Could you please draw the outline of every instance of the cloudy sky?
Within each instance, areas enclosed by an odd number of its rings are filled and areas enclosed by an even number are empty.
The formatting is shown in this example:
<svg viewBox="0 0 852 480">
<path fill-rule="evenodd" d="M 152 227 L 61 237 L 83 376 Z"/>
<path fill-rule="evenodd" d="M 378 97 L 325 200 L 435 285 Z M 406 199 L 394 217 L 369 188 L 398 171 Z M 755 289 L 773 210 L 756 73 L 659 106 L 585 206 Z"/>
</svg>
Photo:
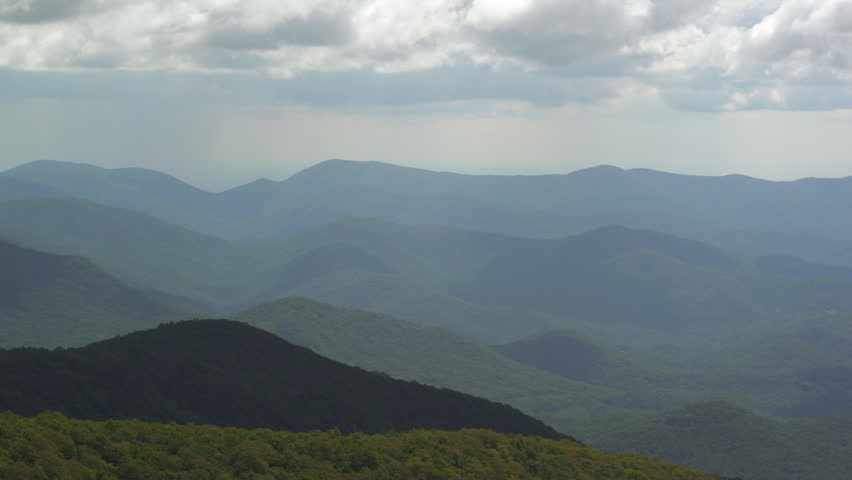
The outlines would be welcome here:
<svg viewBox="0 0 852 480">
<path fill-rule="evenodd" d="M 323 159 L 377 160 L 426 168 L 475 173 L 558 173 L 604 163 L 696 174 L 742 173 L 772 179 L 852 175 L 852 0 L 237 0 L 0 0 L 0 169 L 43 157 L 108 166 L 142 166 L 166 171 L 207 189 L 222 189 L 259 177 L 279 179 Z"/>
</svg>

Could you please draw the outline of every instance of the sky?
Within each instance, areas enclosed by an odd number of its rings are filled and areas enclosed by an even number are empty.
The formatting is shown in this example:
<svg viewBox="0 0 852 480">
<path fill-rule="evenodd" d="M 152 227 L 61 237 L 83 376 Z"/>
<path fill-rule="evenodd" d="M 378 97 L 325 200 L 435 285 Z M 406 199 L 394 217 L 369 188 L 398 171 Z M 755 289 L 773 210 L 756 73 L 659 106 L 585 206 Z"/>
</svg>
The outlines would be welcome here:
<svg viewBox="0 0 852 480">
<path fill-rule="evenodd" d="M 496 174 L 562 173 L 601 164 L 705 175 L 738 173 L 774 179 L 852 176 L 852 0 L 309 0 L 0 0 L 0 170 L 41 158 L 90 163 L 107 167 L 139 166 L 168 172 L 205 189 L 220 190 L 262 177 L 280 179 L 328 158 L 380 161 L 435 170 Z"/>
</svg>

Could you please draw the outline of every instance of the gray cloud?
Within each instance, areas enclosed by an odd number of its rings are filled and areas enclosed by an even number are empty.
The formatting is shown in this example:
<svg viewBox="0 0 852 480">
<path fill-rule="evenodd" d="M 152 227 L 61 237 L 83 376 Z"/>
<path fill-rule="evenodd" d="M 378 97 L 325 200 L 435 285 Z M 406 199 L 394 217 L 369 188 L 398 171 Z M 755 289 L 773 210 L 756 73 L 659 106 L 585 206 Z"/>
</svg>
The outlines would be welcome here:
<svg viewBox="0 0 852 480">
<path fill-rule="evenodd" d="M 596 0 L 589 1 L 571 0 L 567 1 L 544 0 L 537 2 L 515 16 L 493 23 L 486 20 L 473 21 L 471 27 L 475 35 L 484 46 L 492 48 L 496 54 L 551 66 L 562 66 L 592 57 L 616 54 L 619 48 L 638 34 L 647 12 L 633 12 L 625 8 L 625 3 Z"/>
<path fill-rule="evenodd" d="M 89 4 L 88 0 L 0 0 L 0 22 L 19 23 L 25 24 L 50 22 L 70 18 L 79 14 Z"/>
<path fill-rule="evenodd" d="M 82 0 L 0 0 L 0 67 L 25 71 L 102 71 L 119 70 L 237 74 L 238 84 L 253 76 L 258 83 L 280 86 L 281 96 L 297 103 L 398 104 L 486 98 L 519 99 L 538 105 L 559 105 L 569 102 L 593 102 L 651 90 L 677 108 L 709 111 L 751 109 L 832 109 L 849 107 L 849 81 L 852 75 L 852 0 L 516 0 L 437 0 L 429 2 L 400 2 L 389 0 L 303 0 L 299 2 L 271 2 L 264 0 L 147 0 L 138 2 Z"/>
<path fill-rule="evenodd" d="M 347 11 L 332 14 L 325 12 L 313 12 L 304 17 L 287 18 L 259 28 L 251 28 L 224 20 L 223 25 L 213 27 L 205 36 L 204 42 L 211 46 L 239 50 L 274 50 L 284 45 L 311 46 L 334 46 L 346 44 L 353 36 L 353 29 Z"/>
</svg>

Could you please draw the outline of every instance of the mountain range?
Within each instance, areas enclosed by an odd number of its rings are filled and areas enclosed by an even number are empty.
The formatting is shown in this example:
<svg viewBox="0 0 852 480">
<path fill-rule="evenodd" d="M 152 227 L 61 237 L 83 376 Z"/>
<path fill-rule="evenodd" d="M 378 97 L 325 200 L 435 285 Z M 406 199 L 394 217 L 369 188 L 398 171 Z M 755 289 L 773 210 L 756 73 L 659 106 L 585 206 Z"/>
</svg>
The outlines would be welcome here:
<svg viewBox="0 0 852 480">
<path fill-rule="evenodd" d="M 166 223 L 146 214 L 73 199 L 37 198 L 0 202 L 0 238 L 54 253 L 83 256 L 136 288 L 164 290 L 196 302 L 197 311 L 226 314 L 283 296 L 304 296 L 339 305 L 386 313 L 421 324 L 449 328 L 487 343 L 503 343 L 546 330 L 564 328 L 579 330 L 605 342 L 646 347 L 668 344 L 707 348 L 723 342 L 751 339 L 777 327 L 781 323 L 828 312 L 852 311 L 852 268 L 824 266 L 782 256 L 747 257 L 692 240 L 657 232 L 611 226 L 559 239 L 533 239 L 444 227 L 411 227 L 368 219 L 348 218 L 290 238 L 253 246 L 237 244 Z"/>
<path fill-rule="evenodd" d="M 612 224 L 655 230 L 690 237 L 754 255 L 787 254 L 824 264 L 852 265 L 852 224 L 846 220 L 845 206 L 852 202 L 851 179 L 804 179 L 788 182 L 774 182 L 737 175 L 706 177 L 673 174 L 645 169 L 626 170 L 608 165 L 560 175 L 518 176 L 480 176 L 428 171 L 375 162 L 328 160 L 281 181 L 260 180 L 219 193 L 203 191 L 162 173 L 138 168 L 104 169 L 90 165 L 41 160 L 16 167 L 0 174 L 1 178 L 38 184 L 40 188 L 108 205 L 141 211 L 193 230 L 244 243 L 282 239 L 351 216 L 369 217 L 402 224 L 450 226 L 526 237 L 560 237 Z"/>
<path fill-rule="evenodd" d="M 336 427 L 348 431 L 477 426 L 551 436 L 569 432 L 601 448 L 634 451 L 742 478 L 781 480 L 835 478 L 847 466 L 844 429 L 852 403 L 852 278 L 849 225 L 842 211 L 852 195 L 851 179 L 810 179 L 773 183 L 740 176 L 698 177 L 603 166 L 563 175 L 500 177 L 431 172 L 378 163 L 335 160 L 321 163 L 280 182 L 261 180 L 220 193 L 205 192 L 167 175 L 143 169 L 104 169 L 88 165 L 40 160 L 0 174 L 0 326 L 0 347 L 67 347 L 53 351 L 28 348 L 0 351 L 8 366 L 0 406 L 30 415 L 50 408 L 83 418 L 126 418 L 296 429 Z M 472 424 L 433 409 L 410 410 L 429 397 L 451 410 L 489 412 Z M 225 320 L 184 322 L 107 340 L 176 319 L 229 317 L 269 332 Z M 333 380 L 334 386 L 306 387 L 313 379 L 299 363 Z M 272 403 L 293 393 L 304 401 L 289 406 L 298 421 Z M 350 398 L 334 388 L 347 385 L 364 394 Z M 396 396 L 410 400 L 405 408 L 385 403 Z M 369 392 L 375 383 L 392 393 Z M 421 384 L 399 383 L 386 375 Z"/>
</svg>

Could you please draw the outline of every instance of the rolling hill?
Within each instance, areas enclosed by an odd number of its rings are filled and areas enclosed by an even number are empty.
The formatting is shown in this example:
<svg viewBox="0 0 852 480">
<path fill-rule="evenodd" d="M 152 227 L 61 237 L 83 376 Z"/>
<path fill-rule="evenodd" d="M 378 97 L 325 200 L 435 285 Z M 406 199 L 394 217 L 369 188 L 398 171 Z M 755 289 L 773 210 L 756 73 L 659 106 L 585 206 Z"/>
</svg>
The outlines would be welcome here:
<svg viewBox="0 0 852 480">
<path fill-rule="evenodd" d="M 332 359 L 371 370 L 384 372 L 394 377 L 451 389 L 509 404 L 545 421 L 561 430 L 583 437 L 589 429 L 596 430 L 604 423 L 655 411 L 647 408 L 628 409 L 606 405 L 606 401 L 621 394 L 619 390 L 565 379 L 542 370 L 524 365 L 502 356 L 490 348 L 445 329 L 423 327 L 382 314 L 336 307 L 304 298 L 286 298 L 254 307 L 235 315 L 236 319 L 276 334 L 296 344 L 304 346 Z M 678 405 L 677 395 L 673 395 L 668 406 Z"/>
<path fill-rule="evenodd" d="M 772 332 L 789 320 L 834 311 L 851 311 L 852 269 L 822 266 L 784 257 L 744 257 L 702 243 L 647 230 L 607 227 L 560 239 L 528 239 L 452 228 L 410 227 L 363 219 L 346 219 L 284 241 L 250 247 L 231 243 L 161 222 L 154 217 L 77 200 L 25 199 L 0 203 L 0 237 L 56 253 L 86 256 L 108 272 L 138 287 L 164 290 L 215 306 L 217 311 L 236 311 L 282 296 L 304 296 L 344 306 L 382 312 L 424 325 L 445 327 L 490 344 L 505 343 L 546 330 L 568 328 L 605 342 L 646 347 L 677 344 L 685 348 L 712 348 L 726 340 L 746 341 Z"/>
<path fill-rule="evenodd" d="M 330 360 L 271 334 L 238 322 L 219 320 L 196 320 L 168 324 L 74 349 L 17 349 L 0 351 L 0 409 L 31 416 L 48 409 L 87 419 L 130 418 L 164 422 L 203 423 L 250 428 L 264 427 L 300 431 L 337 428 L 342 431 L 379 432 L 425 428 L 447 429 L 480 428 L 558 438 L 563 436 L 546 425 L 505 405 L 448 390 L 398 380 Z"/>
<path fill-rule="evenodd" d="M 5 242 L 0 242 L 0 313 L 0 347 L 35 345 L 42 346 L 72 346 L 87 343 L 114 335 L 152 326 L 160 322 L 190 315 L 187 311 L 166 303 L 161 295 L 131 288 L 105 273 L 90 262 L 80 257 L 54 255 L 16 246 Z"/>
<path fill-rule="evenodd" d="M 595 440 L 596 445 L 607 451 L 620 451 L 625 449 L 700 469 L 709 468 L 721 474 L 756 480 L 779 480 L 844 478 L 852 467 L 849 445 L 851 417 L 828 417 L 789 421 L 767 418 L 727 402 L 713 401 L 689 406 L 665 412 L 657 416 L 632 424 L 624 425 Z"/>
<path fill-rule="evenodd" d="M 162 221 L 152 216 L 125 209 L 108 207 L 85 200 L 70 198 L 28 198 L 0 203 L 0 238 L 50 252 L 83 256 L 97 263 L 100 267 L 134 285 L 147 288 L 155 288 L 221 307 L 220 299 L 238 295 L 239 284 L 247 281 L 241 275 L 252 275 L 252 265 L 262 263 L 254 259 L 253 252 L 215 237 L 200 234 Z M 223 295 L 222 286 L 228 280 L 233 281 L 232 292 Z"/>
<path fill-rule="evenodd" d="M 76 197 L 105 205 L 142 211 L 174 223 L 204 230 L 206 226 L 217 221 L 210 209 L 216 202 L 215 195 L 198 189 L 162 172 L 139 168 L 106 169 L 87 164 L 44 160 L 38 160 L 13 168 L 2 173 L 2 177 L 41 185 L 68 197 Z"/>
<path fill-rule="evenodd" d="M 825 275 L 779 274 L 777 270 L 765 271 L 757 258 L 738 256 L 698 242 L 649 231 L 611 227 L 561 239 L 539 240 L 444 228 L 408 227 L 352 218 L 292 239 L 286 245 L 298 253 L 281 268 L 281 283 L 268 291 L 268 296 L 301 295 L 344 306 L 382 312 L 427 325 L 446 327 L 488 343 L 503 343 L 548 329 L 569 328 L 609 343 L 647 346 L 667 344 L 712 347 L 723 340 L 745 341 L 782 325 L 785 319 L 831 311 L 848 312 L 852 306 L 848 295 L 852 282 L 843 275 Z M 480 315 L 467 315 L 461 305 L 479 306 Z"/>
</svg>

